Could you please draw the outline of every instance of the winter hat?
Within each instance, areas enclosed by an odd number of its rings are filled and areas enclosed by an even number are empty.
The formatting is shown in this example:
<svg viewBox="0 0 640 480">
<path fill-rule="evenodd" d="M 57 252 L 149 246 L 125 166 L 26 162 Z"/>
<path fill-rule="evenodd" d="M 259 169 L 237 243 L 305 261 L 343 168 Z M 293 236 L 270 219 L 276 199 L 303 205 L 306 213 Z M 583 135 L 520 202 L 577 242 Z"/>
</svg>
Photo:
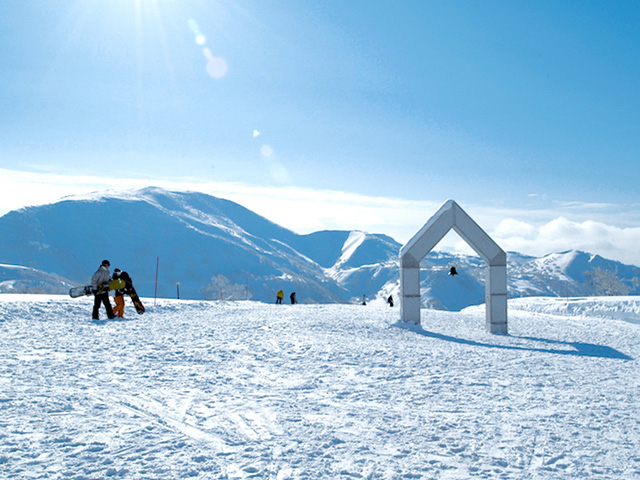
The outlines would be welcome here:
<svg viewBox="0 0 640 480">
<path fill-rule="evenodd" d="M 121 270 L 117 268 L 115 270 L 114 268 L 114 273 L 118 274 L 121 273 Z"/>
<path fill-rule="evenodd" d="M 110 266 L 110 264 L 109 260 L 106 260 L 106 259 L 102 261 L 101 266 Z"/>
</svg>

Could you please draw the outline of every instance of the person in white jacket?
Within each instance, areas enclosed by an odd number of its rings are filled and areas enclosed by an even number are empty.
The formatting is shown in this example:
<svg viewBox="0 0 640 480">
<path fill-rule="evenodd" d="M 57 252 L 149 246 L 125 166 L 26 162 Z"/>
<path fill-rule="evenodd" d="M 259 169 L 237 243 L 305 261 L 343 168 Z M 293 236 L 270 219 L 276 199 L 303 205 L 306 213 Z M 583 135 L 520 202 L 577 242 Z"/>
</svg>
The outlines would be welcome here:
<svg viewBox="0 0 640 480">
<path fill-rule="evenodd" d="M 94 274 L 93 274 L 91 282 L 95 297 L 92 318 L 95 320 L 99 320 L 99 311 L 101 303 L 104 304 L 108 319 L 113 319 L 114 315 L 109 297 L 108 289 L 103 288 L 103 283 L 111 281 L 111 275 L 109 271 L 110 263 L 108 260 L 103 260 L 102 264 Z"/>
</svg>

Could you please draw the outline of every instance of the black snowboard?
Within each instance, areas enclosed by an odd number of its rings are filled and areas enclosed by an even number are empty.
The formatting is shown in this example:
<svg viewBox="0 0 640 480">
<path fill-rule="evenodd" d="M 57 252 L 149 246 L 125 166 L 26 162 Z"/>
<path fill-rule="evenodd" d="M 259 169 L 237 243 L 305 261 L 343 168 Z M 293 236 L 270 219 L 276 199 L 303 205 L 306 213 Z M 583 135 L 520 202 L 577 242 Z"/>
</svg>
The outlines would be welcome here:
<svg viewBox="0 0 640 480">
<path fill-rule="evenodd" d="M 140 299 L 137 293 L 133 287 L 134 286 L 130 285 L 126 292 L 130 297 L 138 314 L 142 314 L 145 312 L 145 308 Z"/>
</svg>

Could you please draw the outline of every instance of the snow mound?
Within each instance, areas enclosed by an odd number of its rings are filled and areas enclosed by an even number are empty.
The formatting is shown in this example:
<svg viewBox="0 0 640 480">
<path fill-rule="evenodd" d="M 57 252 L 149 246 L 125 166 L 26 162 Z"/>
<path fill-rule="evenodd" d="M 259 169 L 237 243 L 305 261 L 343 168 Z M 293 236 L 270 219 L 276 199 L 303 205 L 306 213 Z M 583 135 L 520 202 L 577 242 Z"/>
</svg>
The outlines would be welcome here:
<svg viewBox="0 0 640 480">
<path fill-rule="evenodd" d="M 615 320 L 620 320 L 640 325 L 640 298 L 635 296 L 623 297 L 617 296 L 615 297 L 593 297 L 571 298 L 528 297 L 509 300 L 508 306 L 510 311 L 516 310 L 541 313 L 551 315 L 578 317 L 592 317 Z"/>
</svg>

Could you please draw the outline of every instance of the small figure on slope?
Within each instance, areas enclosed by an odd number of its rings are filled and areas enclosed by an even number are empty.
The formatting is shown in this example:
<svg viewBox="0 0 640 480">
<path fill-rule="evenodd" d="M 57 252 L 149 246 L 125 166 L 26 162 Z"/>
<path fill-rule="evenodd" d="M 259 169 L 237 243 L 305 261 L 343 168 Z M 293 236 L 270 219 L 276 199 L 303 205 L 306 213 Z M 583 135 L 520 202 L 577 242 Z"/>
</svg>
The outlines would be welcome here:
<svg viewBox="0 0 640 480">
<path fill-rule="evenodd" d="M 297 302 L 296 293 L 294 292 L 292 292 L 290 296 L 290 300 L 292 305 L 299 303 Z"/>
<path fill-rule="evenodd" d="M 108 319 L 113 319 L 114 315 L 109 298 L 109 289 L 104 287 L 104 284 L 109 282 L 112 279 L 109 271 L 110 263 L 107 259 L 103 261 L 98 269 L 92 276 L 91 283 L 94 294 L 94 305 L 92 315 L 93 320 L 99 320 L 99 313 L 100 305 L 104 304 Z"/>
<path fill-rule="evenodd" d="M 450 276 L 454 276 L 458 274 L 458 272 L 456 270 L 455 266 L 452 266 L 450 269 L 449 274 Z"/>
<path fill-rule="evenodd" d="M 394 304 L 392 295 L 390 295 L 387 300 L 387 302 L 391 308 L 392 306 L 393 308 Z"/>
<path fill-rule="evenodd" d="M 284 292 L 282 289 L 277 292 L 277 297 L 276 304 L 282 304 L 282 303 L 284 296 Z"/>
</svg>

